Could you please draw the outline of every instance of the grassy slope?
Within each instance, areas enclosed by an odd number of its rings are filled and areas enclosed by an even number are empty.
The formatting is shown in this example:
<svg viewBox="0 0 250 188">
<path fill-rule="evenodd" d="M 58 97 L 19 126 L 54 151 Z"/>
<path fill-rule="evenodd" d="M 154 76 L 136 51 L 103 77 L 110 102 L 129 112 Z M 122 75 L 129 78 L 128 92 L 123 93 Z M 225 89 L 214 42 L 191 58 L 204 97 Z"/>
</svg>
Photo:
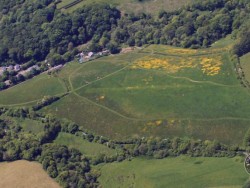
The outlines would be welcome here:
<svg viewBox="0 0 250 188">
<path fill-rule="evenodd" d="M 70 148 L 75 148 L 82 152 L 84 154 L 90 156 L 96 156 L 99 154 L 111 155 L 115 155 L 116 153 L 116 151 L 105 146 L 101 144 L 95 143 L 94 142 L 92 143 L 85 140 L 79 137 L 66 133 L 60 133 L 54 142 L 58 144 L 60 144 L 68 146 Z"/>
<path fill-rule="evenodd" d="M 188 187 L 192 188 L 211 187 L 242 187 L 242 186 L 249 176 L 245 171 L 243 164 L 243 160 L 234 158 L 231 159 L 227 158 L 199 158 L 180 157 L 176 158 L 169 158 L 160 160 L 136 159 L 132 160 L 131 162 L 127 161 L 120 163 L 113 163 L 102 166 L 100 166 L 102 175 L 100 176 L 99 180 L 103 188 L 120 187 L 118 188 L 133 187 L 158 188 L 162 187 L 181 188 Z"/>
<path fill-rule="evenodd" d="M 20 188 L 25 187 L 48 188 L 46 187 L 55 188 L 60 188 L 60 187 L 53 179 L 48 176 L 44 170 L 43 170 L 41 165 L 35 162 L 30 162 L 22 160 L 23 161 L 18 161 L 7 163 L 0 163 L 0 187 L 5 188 L 15 188 L 19 187 Z"/>
<path fill-rule="evenodd" d="M 250 81 L 250 53 L 247 54 L 241 57 L 240 62 L 241 60 L 241 64 L 247 80 Z"/>
<path fill-rule="evenodd" d="M 75 62 L 68 63 L 62 71 L 53 78 L 46 75 L 41 75 L 31 80 L 5 91 L 1 92 L 0 96 L 3 96 L 5 104 L 13 104 L 13 96 L 19 93 L 18 102 L 22 103 L 42 97 L 46 91 L 49 95 L 57 94 L 64 91 L 54 90 L 59 87 L 71 90 L 69 95 L 49 106 L 43 109 L 43 111 L 71 119 L 83 127 L 91 130 L 99 134 L 114 138 L 121 138 L 137 136 L 159 136 L 163 137 L 186 136 L 205 139 L 216 139 L 223 142 L 241 144 L 250 120 L 249 94 L 247 90 L 241 87 L 237 79 L 227 53 L 228 45 L 232 43 L 229 37 L 218 42 L 210 49 L 188 50 L 159 45 L 152 45 L 140 51 L 137 50 L 131 53 L 105 57 L 83 64 L 79 64 Z M 171 73 L 171 68 L 166 70 L 158 69 L 141 69 L 132 67 L 138 59 L 154 58 L 165 59 L 178 67 L 181 62 L 192 62 L 195 66 L 191 68 L 183 68 Z M 219 58 L 223 62 L 220 73 L 211 77 L 202 73 L 200 62 L 204 58 Z M 38 88 L 39 92 L 26 92 L 33 88 Z M 37 82 L 46 78 L 46 84 Z M 154 122 L 163 121 L 158 125 Z M 53 81 L 52 85 L 49 80 Z"/>
<path fill-rule="evenodd" d="M 73 102 L 57 102 L 60 107 L 58 114 L 65 115 L 78 122 L 85 121 L 85 127 L 92 129 L 99 133 L 114 137 L 129 135 L 131 135 L 131 127 L 134 133 L 142 135 L 151 134 L 165 136 L 177 135 L 181 136 L 185 135 L 213 139 L 223 140 L 227 142 L 233 141 L 240 143 L 249 122 L 249 110 L 247 105 L 249 98 L 248 92 L 240 86 L 233 71 L 233 66 L 231 65 L 227 54 L 222 55 L 223 63 L 221 74 L 214 76 L 205 76 L 199 68 L 191 69 L 178 72 L 174 75 L 160 70 L 138 70 L 125 69 L 104 79 L 96 80 L 92 83 L 81 88 L 75 90 L 78 96 L 70 96 L 64 100 L 69 100 Z M 165 52 L 167 58 L 172 58 L 173 55 L 183 56 L 185 59 L 185 54 L 173 52 L 173 48 L 161 46 L 151 46 L 143 51 L 151 53 L 153 49 L 155 54 L 160 51 L 161 53 Z M 70 76 L 74 86 L 78 85 L 78 80 L 74 79 L 75 75 L 89 75 L 91 69 L 98 73 L 95 63 L 99 63 L 95 61 L 87 65 L 88 68 L 77 69 L 80 71 Z M 201 55 L 207 57 L 213 56 L 213 53 L 221 53 L 224 49 L 219 49 L 215 46 L 209 50 L 202 50 L 190 55 L 194 59 Z M 155 119 L 166 120 L 165 124 L 159 127 L 152 127 L 146 125 L 149 119 Z M 67 104 L 69 111 L 74 110 L 74 114 L 68 115 L 63 112 L 63 104 Z M 128 54 L 132 61 L 141 57 L 142 53 Z M 150 85 L 145 85 L 144 80 L 150 77 L 154 77 L 151 81 Z M 126 59 L 126 55 L 121 56 L 114 56 L 118 59 Z M 77 105 L 73 104 L 75 100 L 80 101 Z M 100 96 L 105 96 L 105 100 L 100 100 Z M 120 129 L 124 126 L 128 127 L 128 130 Z M 99 69 L 103 72 L 107 71 L 105 68 Z M 114 117 L 116 112 L 121 117 Z M 114 63 L 119 63 L 114 59 L 112 59 Z M 207 125 L 210 129 L 203 129 Z M 105 107 L 108 107 L 107 111 L 104 112 Z M 152 57 L 160 57 L 159 54 Z M 144 54 L 145 57 L 151 54 Z M 99 104 L 103 109 L 98 108 Z M 85 105 L 89 102 L 93 104 Z M 174 57 L 177 59 L 181 57 Z"/>
<path fill-rule="evenodd" d="M 54 95 L 58 94 L 63 93 L 66 91 L 64 84 L 60 82 L 57 78 L 50 76 L 46 74 L 42 74 L 30 80 L 24 82 L 8 89 L 1 92 L 0 93 L 0 105 L 13 105 L 21 103 L 27 103 L 41 99 L 45 96 L 48 95 Z"/>
<path fill-rule="evenodd" d="M 156 0 L 158 1 L 152 0 L 147 0 L 143 2 L 140 2 L 136 0 L 94 0 L 96 1 L 90 0 L 83 0 L 83 1 L 76 5 L 68 9 L 67 11 L 72 11 L 82 6 L 94 3 L 107 3 L 113 6 L 117 6 L 121 11 L 138 13 L 140 12 L 157 14 L 160 10 L 169 10 L 167 11 L 175 10 L 190 2 L 192 2 L 192 0 L 174 0 L 176 1 L 170 0 Z M 72 0 L 62 0 L 62 2 L 58 4 L 58 8 L 60 8 L 74 1 Z"/>
</svg>

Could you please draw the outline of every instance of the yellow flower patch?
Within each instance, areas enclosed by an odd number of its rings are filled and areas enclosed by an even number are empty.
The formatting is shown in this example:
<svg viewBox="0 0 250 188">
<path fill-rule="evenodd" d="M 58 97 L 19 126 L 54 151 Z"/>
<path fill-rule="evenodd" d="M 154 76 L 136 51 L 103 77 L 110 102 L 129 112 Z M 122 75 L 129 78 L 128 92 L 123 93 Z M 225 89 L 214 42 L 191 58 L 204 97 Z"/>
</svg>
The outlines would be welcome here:
<svg viewBox="0 0 250 188">
<path fill-rule="evenodd" d="M 205 74 L 211 76 L 218 75 L 221 70 L 222 63 L 220 54 L 216 56 L 212 57 L 199 56 L 201 57 L 188 57 L 186 58 L 182 57 L 176 58 L 172 57 L 166 58 L 161 58 L 145 57 L 137 60 L 131 67 L 131 69 L 157 69 L 164 70 L 169 73 L 175 73 L 181 70 L 182 69 L 200 67 L 204 75 Z M 150 82 L 150 80 L 145 80 L 146 84 Z"/>
<path fill-rule="evenodd" d="M 162 125 L 163 121 L 162 123 L 162 120 L 157 120 L 155 121 L 151 121 L 146 124 L 148 126 L 158 126 Z"/>
<path fill-rule="evenodd" d="M 104 97 L 103 95 L 96 98 L 97 101 L 101 101 L 105 99 L 105 95 Z"/>
<path fill-rule="evenodd" d="M 130 67 L 133 69 L 139 69 L 137 68 L 146 69 L 160 69 L 165 70 L 170 73 L 175 73 L 184 68 L 192 68 L 196 66 L 193 61 L 191 61 L 188 59 L 179 59 L 181 60 L 177 63 L 174 63 L 174 59 L 168 58 L 169 59 L 164 59 L 148 57 L 145 57 L 135 62 L 135 64 Z"/>
<path fill-rule="evenodd" d="M 200 65 L 202 66 L 201 69 L 204 74 L 212 76 L 216 75 L 220 72 L 222 63 L 220 59 L 221 58 L 215 57 L 217 58 L 209 58 L 205 57 L 201 59 Z"/>
</svg>

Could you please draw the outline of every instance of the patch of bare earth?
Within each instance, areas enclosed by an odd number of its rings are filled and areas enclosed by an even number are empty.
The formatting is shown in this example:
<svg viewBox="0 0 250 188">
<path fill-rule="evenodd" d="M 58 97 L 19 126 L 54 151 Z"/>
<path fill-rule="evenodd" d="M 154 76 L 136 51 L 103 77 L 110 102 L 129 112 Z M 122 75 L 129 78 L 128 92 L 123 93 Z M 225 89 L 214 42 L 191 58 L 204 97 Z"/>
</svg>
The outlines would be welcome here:
<svg viewBox="0 0 250 188">
<path fill-rule="evenodd" d="M 121 52 L 119 53 L 127 53 L 132 51 L 136 48 L 132 47 L 128 47 L 126 48 L 122 48 Z"/>
<path fill-rule="evenodd" d="M 60 187 L 53 179 L 49 177 L 40 164 L 36 162 L 29 162 L 24 160 L 21 160 L 13 162 L 6 163 L 8 162 L 0 163 L 0 187 L 3 188 L 60 188 Z"/>
</svg>

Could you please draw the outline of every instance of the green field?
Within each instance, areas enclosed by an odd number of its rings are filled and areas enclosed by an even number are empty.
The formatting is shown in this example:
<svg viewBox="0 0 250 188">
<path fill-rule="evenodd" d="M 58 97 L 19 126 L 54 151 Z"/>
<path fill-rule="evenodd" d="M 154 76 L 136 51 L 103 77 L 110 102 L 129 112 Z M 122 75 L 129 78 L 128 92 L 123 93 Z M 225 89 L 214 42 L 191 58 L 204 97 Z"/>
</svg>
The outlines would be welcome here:
<svg viewBox="0 0 250 188">
<path fill-rule="evenodd" d="M 116 151 L 107 147 L 104 145 L 92 142 L 89 142 L 81 138 L 68 133 L 60 133 L 54 142 L 57 144 L 65 145 L 70 148 L 74 148 L 79 150 L 82 153 L 88 156 L 97 156 L 101 154 L 106 154 L 104 155 L 111 156 L 116 155 Z"/>
<path fill-rule="evenodd" d="M 45 96 L 47 95 L 51 95 L 61 94 L 65 92 L 66 92 L 66 88 L 63 82 L 62 82 L 57 78 L 46 74 L 42 74 L 40 75 L 35 77 L 30 80 L 24 82 L 8 89 L 0 92 L 0 105 L 14 106 L 19 105 L 25 105 L 31 103 L 31 104 L 36 102 L 41 99 Z"/>
<path fill-rule="evenodd" d="M 136 158 L 131 161 L 126 161 L 119 163 L 114 163 L 98 166 L 101 170 L 101 177 L 98 179 L 103 188 L 123 188 L 132 187 L 159 188 L 165 187 L 178 188 L 198 188 L 209 187 L 240 188 L 249 177 L 244 168 L 243 159 L 239 158 L 200 158 L 179 157 L 177 158 L 170 158 L 159 160 L 153 160 Z"/>
<path fill-rule="evenodd" d="M 249 122 L 249 92 L 240 85 L 233 70 L 234 68 L 229 59 L 227 51 L 228 48 L 222 46 L 225 41 L 217 43 L 212 49 L 202 50 L 187 50 L 166 46 L 152 45 L 142 50 L 127 54 L 107 57 L 100 59 L 81 65 L 74 71 L 69 74 L 69 82 L 72 88 L 72 93 L 68 96 L 52 105 L 44 110 L 47 112 L 55 113 L 61 117 L 66 117 L 73 120 L 87 128 L 92 130 L 99 134 L 109 136 L 113 138 L 136 136 L 148 136 L 152 135 L 165 137 L 180 136 L 188 136 L 197 138 L 212 139 L 216 139 L 228 143 L 236 143 L 241 144 L 244 133 L 248 128 Z M 220 71 L 214 75 L 208 75 L 208 72 L 203 73 L 200 62 L 207 58 L 216 59 L 214 65 L 216 68 L 216 61 L 220 62 Z M 155 59 L 166 60 L 170 62 L 165 68 L 141 67 L 133 68 L 140 59 L 147 61 L 150 59 Z M 157 125 L 156 121 L 161 122 Z M 186 65 L 189 61 L 190 65 Z"/>
<path fill-rule="evenodd" d="M 192 50 L 160 45 L 152 45 L 124 54 L 114 55 L 97 59 L 83 64 L 72 62 L 66 64 L 65 68 L 56 75 L 50 76 L 44 74 L 0 93 L 0 104 L 11 105 L 22 105 L 40 99 L 45 95 L 60 95 L 68 90 L 69 94 L 53 104 L 42 109 L 43 112 L 51 113 L 63 118 L 67 118 L 76 122 L 82 127 L 90 130 L 98 134 L 113 138 L 124 138 L 148 136 L 173 137 L 178 136 L 182 137 L 186 136 L 201 139 L 213 139 L 230 144 L 242 144 L 242 139 L 249 126 L 250 120 L 249 91 L 241 86 L 235 74 L 233 65 L 230 61 L 228 50 L 232 42 L 229 37 L 218 42 L 208 49 Z M 15 94 L 19 96 L 14 99 Z"/>
<path fill-rule="evenodd" d="M 240 62 L 241 60 L 241 65 L 245 74 L 246 79 L 249 81 L 250 81 L 250 53 L 247 54 L 241 57 Z"/>
<path fill-rule="evenodd" d="M 129 12 L 140 13 L 142 12 L 147 13 L 151 13 L 155 14 L 159 12 L 161 10 L 169 10 L 167 11 L 175 10 L 179 8 L 188 3 L 192 2 L 192 0 L 156 0 L 158 1 L 152 0 L 147 0 L 143 2 L 140 2 L 136 0 L 104 0 L 94 0 L 96 1 L 88 0 L 83 0 L 83 1 L 68 9 L 66 10 L 71 12 L 72 11 L 80 7 L 94 3 L 107 3 L 113 6 L 116 6 L 121 10 L 125 12 Z M 70 4 L 70 3 L 75 1 L 73 0 L 62 0 L 62 2 L 57 5 L 57 8 L 61 8 L 66 5 Z"/>
</svg>

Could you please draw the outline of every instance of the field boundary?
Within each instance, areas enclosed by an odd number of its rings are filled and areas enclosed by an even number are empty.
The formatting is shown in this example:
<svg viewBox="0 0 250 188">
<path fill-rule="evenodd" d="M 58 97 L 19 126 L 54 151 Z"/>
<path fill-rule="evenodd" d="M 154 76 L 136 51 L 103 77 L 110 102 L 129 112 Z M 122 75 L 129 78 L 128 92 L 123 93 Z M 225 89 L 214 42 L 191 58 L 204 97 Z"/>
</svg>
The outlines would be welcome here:
<svg viewBox="0 0 250 188">
<path fill-rule="evenodd" d="M 84 0 L 76 0 L 60 8 L 59 9 L 59 10 L 66 9 L 67 9 L 74 6 L 79 3 L 83 1 Z"/>
</svg>

